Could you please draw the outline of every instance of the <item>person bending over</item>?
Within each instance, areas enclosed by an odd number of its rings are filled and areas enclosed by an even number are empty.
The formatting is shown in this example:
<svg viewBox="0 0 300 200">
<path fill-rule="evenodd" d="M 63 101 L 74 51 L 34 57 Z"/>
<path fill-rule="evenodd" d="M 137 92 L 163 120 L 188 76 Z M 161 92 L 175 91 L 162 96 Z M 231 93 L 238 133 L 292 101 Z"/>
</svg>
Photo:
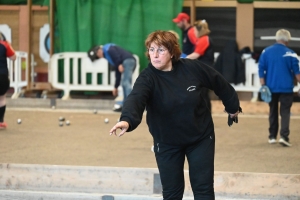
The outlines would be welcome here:
<svg viewBox="0 0 300 200">
<path fill-rule="evenodd" d="M 136 67 L 136 60 L 133 55 L 133 54 L 126 50 L 114 44 L 110 43 L 104 45 L 96 46 L 89 50 L 88 55 L 92 61 L 93 61 L 99 58 L 103 58 L 107 59 L 111 66 L 115 67 L 115 78 L 116 76 L 114 88 L 112 92 L 113 96 L 118 96 L 118 88 L 120 84 L 121 83 L 123 91 L 123 103 L 131 91 L 132 89 L 132 79 L 133 73 Z M 118 105 L 120 106 L 113 109 L 118 112 L 122 110 L 122 105 Z"/>
</svg>

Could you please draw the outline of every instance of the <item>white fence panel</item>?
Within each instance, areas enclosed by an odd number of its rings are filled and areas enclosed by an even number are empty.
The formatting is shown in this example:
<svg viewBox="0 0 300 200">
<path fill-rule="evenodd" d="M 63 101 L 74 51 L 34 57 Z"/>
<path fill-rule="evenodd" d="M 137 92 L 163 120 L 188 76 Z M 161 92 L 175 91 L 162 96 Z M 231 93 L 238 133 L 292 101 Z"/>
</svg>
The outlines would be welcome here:
<svg viewBox="0 0 300 200">
<path fill-rule="evenodd" d="M 11 98 L 18 98 L 21 93 L 22 88 L 28 85 L 28 73 L 29 73 L 27 65 L 28 59 L 28 52 L 16 51 L 16 59 L 17 60 L 13 61 L 8 58 L 7 57 L 8 71 L 9 69 L 10 87 L 14 88 L 14 92 Z M 35 55 L 31 54 L 31 79 L 33 82 L 35 74 L 34 71 L 34 67 L 36 64 L 34 60 L 34 56 Z"/>
<path fill-rule="evenodd" d="M 236 91 L 245 92 L 253 92 L 253 95 L 251 101 L 257 101 L 259 90 L 261 86 L 260 83 L 258 72 L 258 64 L 251 56 L 251 54 L 244 54 L 243 57 L 244 60 L 245 58 L 245 73 L 246 79 L 245 84 L 241 84 L 243 83 L 236 85 L 232 84 Z M 298 83 L 293 89 L 294 92 L 297 92 L 300 88 L 300 83 Z"/>
<path fill-rule="evenodd" d="M 112 91 L 114 87 L 115 77 L 115 72 L 110 70 L 108 63 L 106 59 L 99 59 L 93 62 L 92 63 L 85 52 L 65 52 L 67 53 L 54 54 L 51 58 L 49 65 L 49 72 L 48 70 L 49 81 L 54 88 L 60 89 L 64 91 L 63 99 L 67 99 L 70 98 L 70 91 Z M 256 101 L 258 97 L 258 93 L 260 88 L 260 83 L 258 73 L 258 62 L 257 64 L 250 54 L 244 54 L 242 59 L 245 59 L 245 68 L 246 82 L 236 85 L 232 84 L 236 91 L 247 92 L 253 92 L 253 96 L 252 101 Z M 133 83 L 134 83 L 139 74 L 140 65 L 138 56 L 134 55 L 137 61 L 137 66 L 134 72 L 133 77 Z M 63 73 L 63 81 L 60 82 L 58 79 L 59 75 L 59 62 L 63 63 L 64 68 Z M 119 99 L 121 99 L 123 94 L 121 86 L 118 88 L 119 94 Z M 87 85 L 87 74 L 91 74 L 91 83 Z M 98 85 L 98 78 L 97 80 L 99 74 L 102 74 L 102 83 Z M 298 85 L 294 87 L 294 92 L 297 92 L 300 88 L 299 82 Z M 79 63 L 81 63 L 81 72 L 79 75 Z M 217 52 L 214 57 L 217 58 L 218 54 Z M 70 79 L 72 76 L 72 82 Z"/>
<path fill-rule="evenodd" d="M 27 63 L 28 59 L 28 55 L 27 52 L 16 51 L 16 59 L 17 60 L 13 61 L 8 58 L 7 60 L 9 73 L 10 83 L 10 87 L 13 88 L 14 88 L 14 92 L 11 98 L 18 98 L 19 95 L 23 87 L 27 86 L 28 82 L 28 75 L 27 77 L 28 71 Z M 22 63 L 25 69 L 25 72 L 22 77 Z"/>
<path fill-rule="evenodd" d="M 55 54 L 51 57 L 49 64 L 48 77 L 50 82 L 54 88 L 60 89 L 64 91 L 64 95 L 61 99 L 70 99 L 70 91 L 112 91 L 114 87 L 115 72 L 110 70 L 109 65 L 106 59 L 99 59 L 93 62 L 88 58 L 87 53 L 83 52 L 67 52 L 63 53 Z M 134 83 L 139 73 L 140 66 L 138 56 L 134 55 L 137 60 L 137 66 L 134 72 L 133 77 L 133 83 Z M 59 71 L 60 62 L 63 67 L 63 81 L 59 80 L 59 76 L 62 70 Z M 87 75 L 91 75 L 91 83 L 87 83 Z M 102 84 L 98 83 L 98 76 L 99 78 L 101 73 Z M 122 95 L 120 92 L 118 96 Z M 79 65 L 81 66 L 79 69 Z"/>
</svg>

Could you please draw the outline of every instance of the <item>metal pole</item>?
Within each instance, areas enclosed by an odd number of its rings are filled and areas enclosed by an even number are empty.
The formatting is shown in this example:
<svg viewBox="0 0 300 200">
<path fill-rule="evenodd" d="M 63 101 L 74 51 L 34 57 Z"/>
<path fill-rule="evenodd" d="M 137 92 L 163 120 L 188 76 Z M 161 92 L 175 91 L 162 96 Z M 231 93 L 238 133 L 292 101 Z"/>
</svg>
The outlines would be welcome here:
<svg viewBox="0 0 300 200">
<path fill-rule="evenodd" d="M 50 57 L 54 54 L 54 39 L 55 23 L 55 0 L 50 0 L 50 12 L 49 10 L 50 14 L 50 53 L 49 51 Z"/>
<path fill-rule="evenodd" d="M 191 24 L 194 25 L 194 23 L 196 20 L 196 11 L 195 4 L 195 0 L 192 0 L 191 3 Z"/>
<path fill-rule="evenodd" d="M 32 62 L 31 64 L 32 45 L 31 43 L 32 27 L 32 0 L 27 0 L 28 18 L 28 52 L 27 50 L 28 54 L 27 67 L 28 72 L 27 77 L 28 82 L 27 83 L 27 89 L 30 90 L 31 88 L 32 82 L 32 78 L 31 74 L 32 74 L 31 66 Z"/>
</svg>

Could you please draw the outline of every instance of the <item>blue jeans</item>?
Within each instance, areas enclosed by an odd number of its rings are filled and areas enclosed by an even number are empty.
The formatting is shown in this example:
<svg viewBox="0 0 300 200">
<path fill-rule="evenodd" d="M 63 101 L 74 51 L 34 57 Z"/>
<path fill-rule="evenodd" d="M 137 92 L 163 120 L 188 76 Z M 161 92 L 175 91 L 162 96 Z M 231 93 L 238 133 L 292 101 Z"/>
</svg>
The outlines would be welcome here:
<svg viewBox="0 0 300 200">
<path fill-rule="evenodd" d="M 125 59 L 122 64 L 124 68 L 124 71 L 122 76 L 121 83 L 123 90 L 123 97 L 124 95 L 123 102 L 124 102 L 126 98 L 130 93 L 132 90 L 132 76 L 134 71 L 136 67 L 136 60 L 133 58 L 127 58 L 129 59 Z"/>
</svg>

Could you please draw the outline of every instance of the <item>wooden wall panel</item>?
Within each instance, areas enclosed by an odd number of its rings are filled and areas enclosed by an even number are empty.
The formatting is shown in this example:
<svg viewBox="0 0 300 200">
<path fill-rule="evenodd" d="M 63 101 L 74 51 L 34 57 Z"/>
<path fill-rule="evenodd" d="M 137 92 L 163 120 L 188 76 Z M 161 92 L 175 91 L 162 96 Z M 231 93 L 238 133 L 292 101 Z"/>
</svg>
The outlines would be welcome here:
<svg viewBox="0 0 300 200">
<path fill-rule="evenodd" d="M 40 58 L 39 51 L 39 42 L 40 28 L 43 27 L 44 24 L 49 23 L 48 18 L 48 11 L 46 10 L 34 10 L 32 14 L 32 52 L 34 55 L 35 62 L 37 63 L 36 68 L 35 66 L 37 72 L 43 72 L 48 70 L 48 65 Z"/>
<path fill-rule="evenodd" d="M 195 2 L 196 10 L 200 8 L 204 9 L 211 7 L 217 8 L 224 7 L 228 8 L 232 7 L 236 8 L 236 39 L 238 43 L 240 48 L 248 46 L 253 50 L 254 46 L 254 10 L 255 8 L 284 9 L 300 9 L 300 2 L 279 1 L 277 2 L 271 1 L 273 2 L 263 1 L 254 1 L 253 3 L 249 3 L 240 4 L 236 2 L 238 1 L 232 0 L 224 0 L 226 1 L 221 0 L 184 0 L 183 5 L 183 12 L 189 13 L 193 1 Z M 195 16 L 199 15 L 198 11 Z"/>
<path fill-rule="evenodd" d="M 22 5 L 20 6 L 0 6 L 0 24 L 7 24 L 12 30 L 12 44 L 13 48 L 17 51 L 27 51 L 29 43 L 28 42 L 28 10 L 26 5 Z M 36 64 L 34 72 L 40 72 L 47 73 L 48 68 L 47 63 L 43 62 L 39 55 L 39 33 L 40 29 L 44 24 L 49 23 L 48 14 L 48 7 L 32 6 L 32 22 L 31 27 L 32 35 L 31 39 L 32 51 Z"/>
<path fill-rule="evenodd" d="M 253 4 L 242 4 L 238 3 L 236 11 L 237 11 L 236 16 L 236 39 L 238 43 L 239 48 L 242 48 L 248 46 L 252 50 L 253 50 L 254 32 L 254 13 Z"/>
<path fill-rule="evenodd" d="M 4 10 L 0 9 L 0 24 L 6 24 L 11 28 L 12 38 L 12 45 L 15 50 L 19 50 L 19 11 L 18 9 L 12 10 Z"/>
</svg>

